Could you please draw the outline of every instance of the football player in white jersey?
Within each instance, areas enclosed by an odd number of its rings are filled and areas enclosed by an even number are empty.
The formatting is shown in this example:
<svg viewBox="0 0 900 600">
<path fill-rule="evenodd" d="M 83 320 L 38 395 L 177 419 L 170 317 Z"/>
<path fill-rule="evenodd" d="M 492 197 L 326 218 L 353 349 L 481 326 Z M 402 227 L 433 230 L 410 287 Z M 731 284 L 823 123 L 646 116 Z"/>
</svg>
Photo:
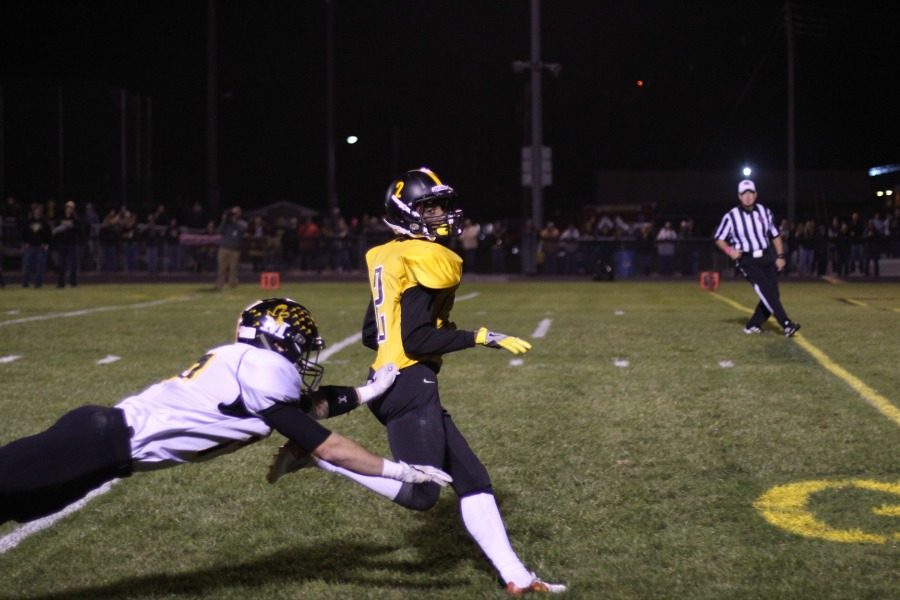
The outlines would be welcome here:
<svg viewBox="0 0 900 600">
<path fill-rule="evenodd" d="M 123 400 L 113 407 L 84 406 L 68 412 L 46 431 L 0 446 L 0 523 L 11 520 L 26 522 L 58 511 L 108 481 L 143 471 L 208 460 L 263 439 L 275 429 L 312 455 L 357 473 L 414 483 L 433 482 L 445 486 L 452 478 L 438 468 L 391 461 L 373 454 L 346 437 L 329 431 L 313 419 L 340 414 L 380 396 L 392 385 L 397 371 L 394 365 L 385 365 L 362 387 L 318 386 L 324 368 L 315 361 L 324 344 L 309 310 L 288 298 L 271 298 L 249 305 L 240 315 L 235 342 L 211 349 L 186 371 Z"/>
</svg>

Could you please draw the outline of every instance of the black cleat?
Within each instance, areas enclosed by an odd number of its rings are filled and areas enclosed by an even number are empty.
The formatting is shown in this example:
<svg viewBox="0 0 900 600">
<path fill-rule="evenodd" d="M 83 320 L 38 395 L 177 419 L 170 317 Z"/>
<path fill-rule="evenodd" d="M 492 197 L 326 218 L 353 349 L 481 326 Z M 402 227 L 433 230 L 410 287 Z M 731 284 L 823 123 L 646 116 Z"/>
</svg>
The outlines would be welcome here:
<svg viewBox="0 0 900 600">
<path fill-rule="evenodd" d="M 792 337 L 801 327 L 799 323 L 791 322 L 789 321 L 784 328 L 784 333 L 785 337 Z"/>
</svg>

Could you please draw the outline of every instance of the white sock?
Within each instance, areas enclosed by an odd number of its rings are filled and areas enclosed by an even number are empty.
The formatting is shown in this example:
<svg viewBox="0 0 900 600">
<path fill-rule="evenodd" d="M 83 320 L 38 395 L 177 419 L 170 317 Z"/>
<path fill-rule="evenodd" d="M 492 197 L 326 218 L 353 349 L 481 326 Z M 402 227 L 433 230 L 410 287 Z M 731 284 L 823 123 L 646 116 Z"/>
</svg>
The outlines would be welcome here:
<svg viewBox="0 0 900 600">
<path fill-rule="evenodd" d="M 399 492 L 402 485 L 400 481 L 383 477 L 361 475 L 338 466 L 321 459 L 316 459 L 316 466 L 321 469 L 330 472 L 340 474 L 389 499 L 394 500 Z"/>
<path fill-rule="evenodd" d="M 533 580 L 533 574 L 529 572 L 512 548 L 493 494 L 482 493 L 460 498 L 460 511 L 465 527 L 499 573 L 504 582 L 513 582 L 520 588 L 528 587 Z"/>
</svg>

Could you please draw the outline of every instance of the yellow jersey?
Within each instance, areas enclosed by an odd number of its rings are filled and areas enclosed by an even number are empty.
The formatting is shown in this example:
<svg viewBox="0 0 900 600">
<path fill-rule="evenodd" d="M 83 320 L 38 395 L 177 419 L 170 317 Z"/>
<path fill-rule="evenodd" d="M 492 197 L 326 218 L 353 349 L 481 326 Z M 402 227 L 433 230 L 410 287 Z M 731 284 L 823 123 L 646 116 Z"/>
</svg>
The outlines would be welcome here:
<svg viewBox="0 0 900 600">
<path fill-rule="evenodd" d="M 452 306 L 455 292 L 460 283 L 462 271 L 462 259 L 453 251 L 437 243 L 420 239 L 400 238 L 372 248 L 365 254 L 368 270 L 377 335 L 378 350 L 372 368 L 377 369 L 386 364 L 393 362 L 401 369 L 420 362 L 425 357 L 408 355 L 404 349 L 401 325 L 401 299 L 404 293 L 412 287 L 418 286 L 442 292 L 428 319 L 439 329 L 447 323 Z M 432 356 L 427 359 L 439 366 L 440 356 Z"/>
</svg>

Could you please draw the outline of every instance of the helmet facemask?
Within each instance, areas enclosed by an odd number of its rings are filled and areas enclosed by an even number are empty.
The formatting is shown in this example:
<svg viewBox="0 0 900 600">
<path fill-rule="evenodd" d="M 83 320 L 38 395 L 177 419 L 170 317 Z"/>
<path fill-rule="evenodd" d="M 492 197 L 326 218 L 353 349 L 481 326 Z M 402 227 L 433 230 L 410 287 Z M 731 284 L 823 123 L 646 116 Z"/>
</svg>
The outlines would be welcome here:
<svg viewBox="0 0 900 600">
<path fill-rule="evenodd" d="M 318 364 L 318 356 L 325 344 L 319 336 L 310 344 L 311 348 L 304 348 L 305 337 L 301 332 L 281 339 L 270 334 L 259 332 L 257 338 L 260 347 L 277 352 L 292 362 L 300 375 L 302 383 L 302 391 L 308 393 L 317 390 L 324 373 L 324 366 Z"/>
<path fill-rule="evenodd" d="M 414 210 L 419 214 L 424 226 L 424 236 L 432 240 L 442 238 L 456 237 L 461 234 L 463 223 L 463 214 L 461 209 L 450 210 L 451 201 L 456 198 L 455 194 L 440 195 L 426 198 L 414 205 Z M 438 204 L 443 212 L 439 215 L 426 216 L 427 208 Z"/>
<path fill-rule="evenodd" d="M 275 298 L 256 302 L 241 313 L 237 330 L 237 341 L 242 342 L 280 354 L 292 363 L 300 375 L 302 392 L 306 393 L 316 390 L 324 373 L 324 367 L 318 363 L 319 352 L 326 346 L 323 340 L 319 335 L 316 324 L 308 310 L 292 300 L 285 298 Z"/>
<path fill-rule="evenodd" d="M 456 237 L 462 233 L 463 223 L 463 211 L 452 207 L 456 197 L 454 189 L 442 183 L 435 173 L 429 169 L 423 168 L 408 172 L 393 182 L 388 189 L 385 202 L 386 214 L 384 221 L 396 234 L 416 238 L 423 238 L 433 241 L 440 238 Z M 440 206 L 442 214 L 438 215 L 426 216 L 429 207 Z"/>
</svg>

